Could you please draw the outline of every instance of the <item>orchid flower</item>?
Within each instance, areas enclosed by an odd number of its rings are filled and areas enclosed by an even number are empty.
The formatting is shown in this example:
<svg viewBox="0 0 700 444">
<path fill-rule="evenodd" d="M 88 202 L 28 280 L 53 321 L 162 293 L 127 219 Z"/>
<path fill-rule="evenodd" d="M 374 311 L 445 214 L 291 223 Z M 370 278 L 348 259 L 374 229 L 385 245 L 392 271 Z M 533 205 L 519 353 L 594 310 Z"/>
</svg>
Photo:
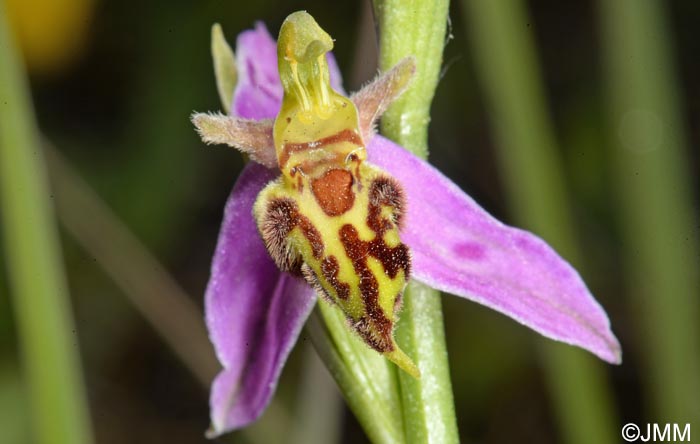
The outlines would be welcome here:
<svg viewBox="0 0 700 444">
<path fill-rule="evenodd" d="M 435 168 L 384 137 L 375 134 L 375 123 L 391 102 L 408 86 L 416 66 L 409 57 L 349 98 L 343 95 L 340 74 L 331 52 L 333 41 L 306 12 L 293 13 L 282 26 L 278 46 L 262 24 L 240 34 L 237 41 L 237 72 L 224 74 L 217 68 L 220 90 L 228 98 L 221 75 L 238 76 L 229 114 L 194 114 L 192 120 L 205 142 L 230 144 L 251 157 L 227 201 L 205 298 L 207 327 L 223 369 L 212 384 L 210 403 L 213 436 L 246 426 L 258 418 L 271 400 L 282 368 L 318 297 L 344 313 L 349 327 L 369 346 L 417 378 L 419 370 L 393 340 L 393 329 L 401 304 L 401 294 L 408 279 L 416 279 L 436 289 L 483 304 L 510 317 L 549 338 L 584 348 L 609 363 L 620 363 L 622 353 L 605 314 L 576 271 L 539 237 L 497 221 Z"/>
</svg>

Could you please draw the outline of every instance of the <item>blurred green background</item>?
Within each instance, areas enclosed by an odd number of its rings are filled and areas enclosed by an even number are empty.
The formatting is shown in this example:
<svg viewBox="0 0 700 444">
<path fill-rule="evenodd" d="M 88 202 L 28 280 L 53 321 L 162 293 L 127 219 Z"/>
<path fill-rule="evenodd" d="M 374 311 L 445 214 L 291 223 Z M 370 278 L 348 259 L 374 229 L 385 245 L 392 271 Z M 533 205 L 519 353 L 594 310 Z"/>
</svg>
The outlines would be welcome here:
<svg viewBox="0 0 700 444">
<path fill-rule="evenodd" d="M 622 423 L 690 423 L 700 432 L 698 345 L 698 145 L 700 141 L 700 3 L 693 1 L 463 1 L 452 2 L 442 78 L 433 103 L 429 160 L 501 220 L 536 231 L 575 263 L 610 317 L 624 351 L 622 366 L 600 364 L 582 352 L 565 350 L 495 312 L 447 295 L 443 299 L 451 373 L 462 442 L 504 443 L 617 442 Z M 206 442 L 203 433 L 208 425 L 208 381 L 218 369 L 201 322 L 202 299 L 225 200 L 243 164 L 235 150 L 202 145 L 187 118 L 192 111 L 220 110 L 209 51 L 210 25 L 219 21 L 233 46 L 236 34 L 261 19 L 274 35 L 288 13 L 305 8 L 336 40 L 335 51 L 349 91 L 355 90 L 376 73 L 377 45 L 370 4 L 365 2 L 279 1 L 234 2 L 212 1 L 3 0 L 16 45 L 21 48 L 51 183 L 48 200 L 59 221 L 61 250 L 75 325 L 69 337 L 82 365 L 92 427 L 96 443 Z M 255 426 L 221 441 L 259 443 L 310 442 L 298 428 L 321 428 L 322 442 L 365 443 L 364 434 L 313 357 L 309 343 L 303 337 L 286 367 L 274 404 Z M 29 409 L 27 380 L 18 331 L 18 311 L 11 293 L 8 256 L 2 253 L 0 271 L 0 443 L 36 443 L 36 421 Z M 0 121 L 16 110 L 0 107 Z M 577 391 L 590 398 L 579 403 Z"/>
</svg>

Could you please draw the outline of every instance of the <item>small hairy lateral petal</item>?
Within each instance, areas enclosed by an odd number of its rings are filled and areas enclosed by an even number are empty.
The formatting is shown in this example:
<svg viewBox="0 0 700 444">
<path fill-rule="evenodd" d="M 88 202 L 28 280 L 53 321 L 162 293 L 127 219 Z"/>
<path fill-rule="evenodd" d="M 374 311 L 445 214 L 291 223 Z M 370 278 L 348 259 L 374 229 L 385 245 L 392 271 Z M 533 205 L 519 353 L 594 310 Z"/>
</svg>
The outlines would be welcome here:
<svg viewBox="0 0 700 444">
<path fill-rule="evenodd" d="M 191 119 L 203 141 L 209 144 L 225 144 L 234 147 L 240 151 L 249 155 L 252 160 L 269 168 L 277 168 L 277 162 L 272 133 L 273 121 L 267 119 L 258 121 L 228 116 L 218 113 L 194 113 Z"/>
<path fill-rule="evenodd" d="M 378 119 L 386 110 L 390 104 L 396 100 L 406 90 L 414 76 L 416 68 L 415 58 L 409 56 L 403 59 L 388 71 L 379 75 L 371 82 L 351 97 L 358 110 L 361 132 L 366 143 L 375 134 L 375 126 Z"/>
</svg>

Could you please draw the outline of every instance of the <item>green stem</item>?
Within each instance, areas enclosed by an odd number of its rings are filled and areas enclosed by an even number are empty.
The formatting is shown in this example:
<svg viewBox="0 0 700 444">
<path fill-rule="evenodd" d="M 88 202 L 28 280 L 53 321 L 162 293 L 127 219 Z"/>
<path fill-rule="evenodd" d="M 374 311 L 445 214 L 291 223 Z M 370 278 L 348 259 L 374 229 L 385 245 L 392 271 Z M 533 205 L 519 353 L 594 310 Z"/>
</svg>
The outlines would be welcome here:
<svg viewBox="0 0 700 444">
<path fill-rule="evenodd" d="M 415 361 L 421 372 L 421 378 L 417 379 L 397 369 L 401 389 L 404 424 L 408 443 L 458 443 L 459 439 L 444 335 L 443 316 L 439 291 L 413 280 L 407 287 L 404 294 L 404 305 L 397 331 L 397 339 L 400 345 Z"/>
<path fill-rule="evenodd" d="M 315 310 L 306 325 L 306 329 L 315 347 L 331 374 L 338 384 L 349 406 L 372 442 L 376 444 L 400 444 L 406 442 L 401 415 L 399 392 L 394 376 L 393 365 L 382 356 L 369 348 L 353 333 L 347 328 L 344 314 L 320 300 Z"/>
<path fill-rule="evenodd" d="M 379 22 L 380 36 L 380 69 L 387 70 L 403 58 L 410 55 L 415 57 L 417 64 L 417 74 L 411 86 L 398 101 L 393 104 L 382 118 L 382 133 L 419 156 L 426 158 L 428 153 L 427 139 L 430 116 L 430 107 L 439 77 L 446 34 L 449 0 L 374 0 L 375 14 Z M 421 379 L 416 379 L 399 370 L 398 375 L 402 397 L 403 416 L 407 443 L 425 443 L 429 442 L 452 443 L 459 442 L 444 335 L 443 319 L 439 292 L 413 281 L 404 292 L 404 304 L 397 330 L 397 339 L 400 345 L 416 363 L 421 371 Z"/>
<path fill-rule="evenodd" d="M 688 149 L 685 141 L 683 120 L 680 114 L 679 94 L 673 86 L 676 82 L 663 3 L 651 0 L 639 1 L 600 1 L 606 73 L 611 107 L 610 122 L 618 190 L 620 221 L 625 239 L 624 258 L 632 305 L 639 307 L 640 329 L 644 339 L 640 353 L 645 360 L 647 385 L 651 389 L 652 417 L 660 422 L 700 423 L 700 343 L 700 329 L 698 325 L 698 251 L 697 220 L 693 214 L 686 156 Z"/>
<path fill-rule="evenodd" d="M 445 42 L 449 5 L 449 0 L 374 0 L 375 16 L 379 23 L 380 58 L 379 66 L 382 71 L 388 70 L 405 57 L 411 55 L 415 57 L 417 64 L 416 75 L 409 88 L 387 111 L 381 119 L 381 132 L 422 158 L 428 158 L 428 125 L 430 121 L 430 109 L 442 64 L 442 55 Z"/>
<path fill-rule="evenodd" d="M 535 49 L 528 26 L 530 22 L 522 0 L 506 0 L 492 1 L 464 0 L 465 22 L 470 30 L 479 76 L 485 91 L 499 151 L 499 158 L 511 205 L 519 221 L 528 228 L 541 235 L 575 265 L 581 263 L 568 206 L 568 199 L 560 160 L 558 156 L 551 122 L 547 113 Z M 619 441 L 614 418 L 614 410 L 602 364 L 582 351 L 556 344 L 548 344 L 544 349 L 544 361 L 551 393 L 566 442 L 573 443 L 613 443 Z"/>
<path fill-rule="evenodd" d="M 75 333 L 57 233 L 47 187 L 42 153 L 25 78 L 17 54 L 13 51 L 11 35 L 3 7 L 0 3 L 0 111 L 0 203 L 6 256 L 11 284 L 16 320 L 32 408 L 36 442 L 47 444 L 84 444 L 92 441 Z"/>
</svg>

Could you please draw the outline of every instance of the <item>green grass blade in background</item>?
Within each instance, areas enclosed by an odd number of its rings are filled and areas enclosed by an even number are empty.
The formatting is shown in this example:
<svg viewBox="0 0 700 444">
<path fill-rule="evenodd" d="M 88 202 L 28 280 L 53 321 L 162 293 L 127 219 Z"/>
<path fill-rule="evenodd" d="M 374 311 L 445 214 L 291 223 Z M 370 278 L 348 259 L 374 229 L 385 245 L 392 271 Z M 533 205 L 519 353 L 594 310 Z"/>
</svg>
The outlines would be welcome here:
<svg viewBox="0 0 700 444">
<path fill-rule="evenodd" d="M 603 34 L 603 45 L 609 98 L 611 102 L 610 128 L 613 139 L 620 221 L 625 243 L 624 257 L 631 303 L 639 317 L 640 352 L 646 366 L 646 384 L 650 392 L 654 422 L 700 423 L 700 362 L 698 289 L 698 219 L 693 216 L 688 173 L 684 158 L 687 152 L 684 128 L 673 66 L 673 55 L 668 37 L 664 1 L 599 1 Z"/>
<path fill-rule="evenodd" d="M 344 404 L 334 381 L 315 350 L 305 343 L 303 368 L 296 403 L 296 420 L 291 431 L 291 439 L 288 435 L 286 439 L 290 444 L 340 444 L 342 436 L 342 421 L 344 410 Z"/>
<path fill-rule="evenodd" d="M 419 156 L 426 158 L 428 153 L 427 138 L 430 115 L 430 107 L 439 78 L 446 35 L 449 5 L 449 0 L 374 0 L 375 15 L 379 23 L 380 57 L 380 69 L 387 70 L 404 57 L 414 55 L 417 64 L 416 75 L 411 85 L 401 98 L 390 107 L 381 120 L 382 133 Z M 397 329 L 397 342 L 415 362 L 421 371 L 421 378 L 417 379 L 398 370 L 401 389 L 405 431 L 409 443 L 455 443 L 459 442 L 445 340 L 440 293 L 413 280 L 407 287 L 404 294 L 404 303 Z"/>
<path fill-rule="evenodd" d="M 91 433 L 68 292 L 64 274 L 58 238 L 47 187 L 42 154 L 30 102 L 28 88 L 18 56 L 13 50 L 10 32 L 3 7 L 0 3 L 0 202 L 6 259 L 26 380 L 29 386 L 34 436 L 35 442 L 43 444 L 82 444 L 92 442 Z"/>
<path fill-rule="evenodd" d="M 28 397 L 22 379 L 20 372 L 13 363 L 5 361 L 0 364 L 0 430 L 2 434 L 2 439 L 4 443 L 15 444 L 27 443 L 31 442 L 29 406 L 27 405 Z"/>
<path fill-rule="evenodd" d="M 208 337 L 201 310 L 162 264 L 154 257 L 131 231 L 98 196 L 59 152 L 49 142 L 44 142 L 45 151 L 58 219 L 64 228 L 116 283 L 131 304 L 150 324 L 180 360 L 192 373 L 204 387 L 208 387 L 219 370 L 219 365 Z"/>
<path fill-rule="evenodd" d="M 486 95 L 499 156 L 499 160 L 511 206 L 518 220 L 527 228 L 542 236 L 570 261 L 580 267 L 581 263 L 570 218 L 563 174 L 551 125 L 546 108 L 532 37 L 528 28 L 530 21 L 521 0 L 463 0 L 466 27 L 471 31 L 470 38 L 475 54 L 477 72 Z M 619 441 L 614 410 L 602 363 L 583 351 L 558 344 L 545 344 L 544 361 L 552 399 L 561 424 L 561 431 L 567 443 L 614 443 Z"/>
</svg>

